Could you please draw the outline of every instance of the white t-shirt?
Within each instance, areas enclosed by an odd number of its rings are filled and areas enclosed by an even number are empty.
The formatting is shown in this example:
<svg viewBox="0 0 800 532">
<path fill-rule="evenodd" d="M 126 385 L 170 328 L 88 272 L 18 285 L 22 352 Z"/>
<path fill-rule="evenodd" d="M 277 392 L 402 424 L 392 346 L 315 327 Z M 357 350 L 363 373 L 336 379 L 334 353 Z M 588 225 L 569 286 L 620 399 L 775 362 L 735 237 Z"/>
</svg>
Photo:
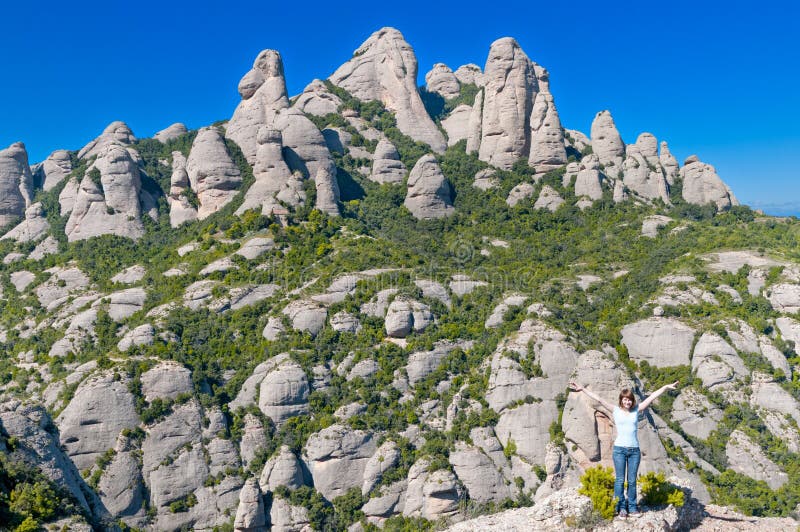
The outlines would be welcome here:
<svg viewBox="0 0 800 532">
<path fill-rule="evenodd" d="M 613 413 L 613 417 L 616 428 L 617 434 L 614 445 L 622 447 L 639 447 L 638 436 L 638 405 L 634 410 L 627 412 L 619 407 L 615 407 Z"/>
</svg>

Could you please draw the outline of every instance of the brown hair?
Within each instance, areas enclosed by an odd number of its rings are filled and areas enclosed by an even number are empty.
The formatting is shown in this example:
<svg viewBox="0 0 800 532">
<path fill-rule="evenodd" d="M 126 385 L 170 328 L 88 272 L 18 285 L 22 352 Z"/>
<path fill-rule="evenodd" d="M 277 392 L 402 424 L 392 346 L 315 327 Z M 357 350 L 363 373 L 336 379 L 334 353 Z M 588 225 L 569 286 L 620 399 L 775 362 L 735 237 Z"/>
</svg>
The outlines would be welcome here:
<svg viewBox="0 0 800 532">
<path fill-rule="evenodd" d="M 618 405 L 622 408 L 622 399 L 627 398 L 632 401 L 631 410 L 636 406 L 636 399 L 631 389 L 625 388 L 620 392 L 618 401 Z"/>
</svg>

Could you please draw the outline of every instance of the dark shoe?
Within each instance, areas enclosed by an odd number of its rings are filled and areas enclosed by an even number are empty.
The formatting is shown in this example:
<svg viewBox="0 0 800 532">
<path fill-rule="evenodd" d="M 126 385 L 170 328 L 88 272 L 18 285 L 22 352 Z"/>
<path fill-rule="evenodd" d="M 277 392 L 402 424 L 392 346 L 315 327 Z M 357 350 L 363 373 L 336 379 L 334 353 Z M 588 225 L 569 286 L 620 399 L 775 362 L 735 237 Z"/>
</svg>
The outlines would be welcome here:
<svg viewBox="0 0 800 532">
<path fill-rule="evenodd" d="M 628 517 L 628 513 L 625 509 L 621 509 L 618 514 L 618 516 L 622 518 L 626 518 Z"/>
</svg>

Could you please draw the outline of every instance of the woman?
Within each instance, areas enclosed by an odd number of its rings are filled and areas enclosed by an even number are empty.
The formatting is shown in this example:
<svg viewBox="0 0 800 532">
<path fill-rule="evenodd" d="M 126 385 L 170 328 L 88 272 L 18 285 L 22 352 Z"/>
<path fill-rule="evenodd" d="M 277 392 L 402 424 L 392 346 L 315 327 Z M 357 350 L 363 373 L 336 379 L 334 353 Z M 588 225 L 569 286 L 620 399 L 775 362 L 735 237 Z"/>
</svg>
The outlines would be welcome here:
<svg viewBox="0 0 800 532">
<path fill-rule="evenodd" d="M 617 407 L 597 395 L 573 382 L 569 382 L 570 389 L 576 392 L 584 392 L 587 396 L 603 405 L 607 410 L 613 412 L 613 420 L 617 433 L 613 449 L 613 459 L 615 470 L 614 496 L 616 501 L 615 512 L 622 517 L 632 516 L 638 517 L 636 482 L 638 469 L 641 458 L 638 439 L 638 415 L 648 408 L 652 402 L 667 390 L 677 389 L 678 381 L 660 388 L 648 397 L 637 407 L 635 398 L 631 390 L 626 388 L 620 392 Z M 623 488 L 627 478 L 627 502 Z"/>
</svg>

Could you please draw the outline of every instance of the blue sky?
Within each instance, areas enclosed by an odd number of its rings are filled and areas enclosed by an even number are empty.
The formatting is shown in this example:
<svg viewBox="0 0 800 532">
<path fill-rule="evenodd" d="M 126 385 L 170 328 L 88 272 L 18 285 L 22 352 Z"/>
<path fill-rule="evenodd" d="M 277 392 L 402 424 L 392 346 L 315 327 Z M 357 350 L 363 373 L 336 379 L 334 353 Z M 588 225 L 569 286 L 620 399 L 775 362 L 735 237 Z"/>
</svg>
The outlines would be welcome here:
<svg viewBox="0 0 800 532">
<path fill-rule="evenodd" d="M 414 48 L 420 64 L 419 81 L 435 62 L 444 62 L 453 68 L 471 61 L 483 67 L 491 41 L 504 36 L 514 36 L 529 56 L 550 71 L 552 91 L 564 126 L 587 132 L 596 111 L 610 109 L 626 143 L 645 130 L 666 141 L 680 161 L 692 153 L 714 166 L 743 202 L 776 213 L 800 213 L 800 128 L 800 45 L 795 34 L 800 7 L 790 2 L 603 2 L 518 2 L 439 4 L 432 2 L 273 3 L 225 2 L 106 2 L 59 3 L 13 3 L 3 6 L 4 30 L 0 35 L 0 147 L 18 140 L 26 142 L 32 163 L 58 148 L 77 149 L 98 134 L 108 122 L 124 119 L 138 137 L 146 137 L 178 120 L 193 128 L 230 117 L 239 99 L 235 86 L 262 48 L 276 48 L 283 55 L 290 94 L 298 93 L 312 78 L 329 76 L 370 33 L 384 25 L 399 28 Z"/>
</svg>

